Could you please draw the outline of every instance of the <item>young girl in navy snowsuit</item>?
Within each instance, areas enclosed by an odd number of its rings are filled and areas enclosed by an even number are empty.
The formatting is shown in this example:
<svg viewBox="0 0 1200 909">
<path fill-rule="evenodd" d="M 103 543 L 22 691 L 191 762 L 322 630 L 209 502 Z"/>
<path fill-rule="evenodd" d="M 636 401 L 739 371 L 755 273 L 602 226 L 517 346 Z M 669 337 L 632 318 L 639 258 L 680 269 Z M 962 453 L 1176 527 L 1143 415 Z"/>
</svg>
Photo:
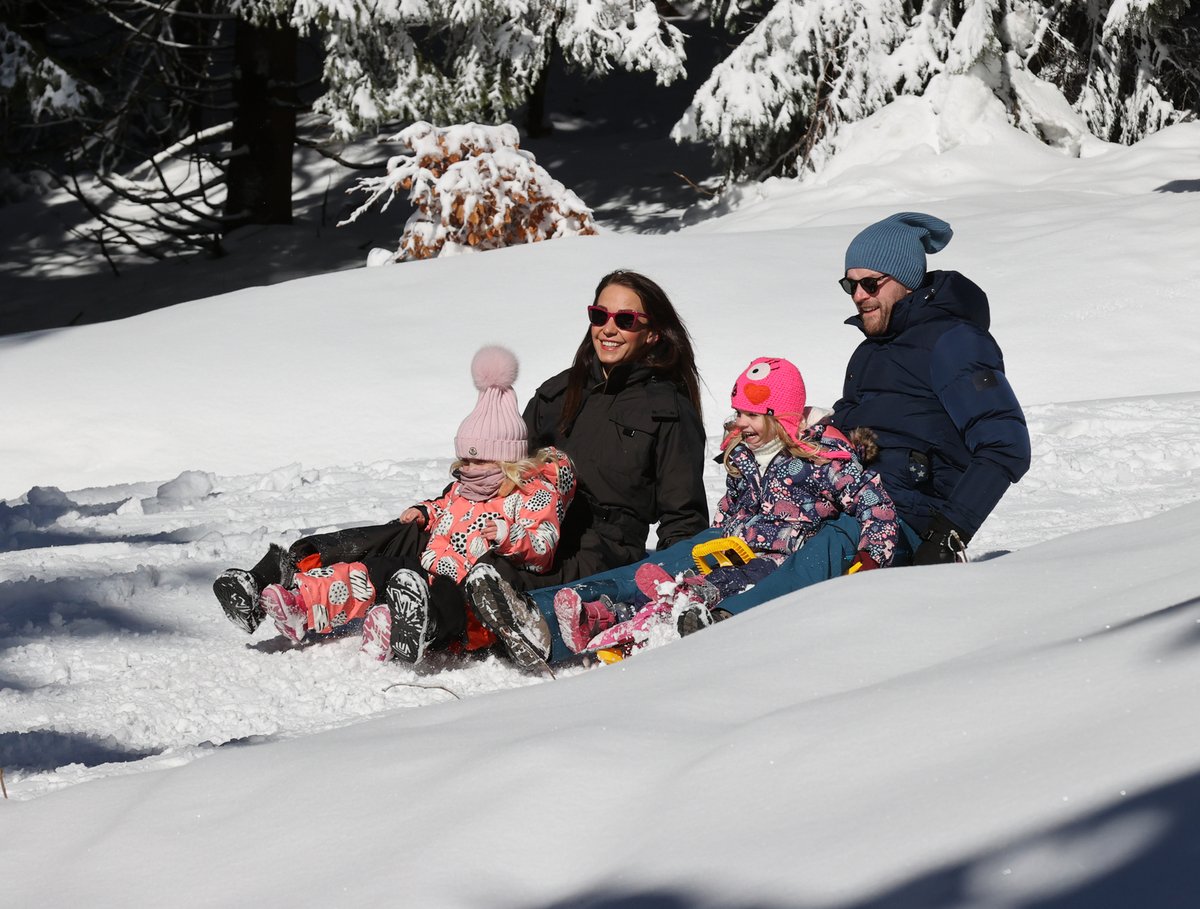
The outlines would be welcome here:
<svg viewBox="0 0 1200 909">
<path fill-rule="evenodd" d="M 860 570 L 890 565 L 900 533 L 894 504 L 875 473 L 863 466 L 849 440 L 833 427 L 806 424 L 805 389 L 800 371 L 786 359 L 759 357 L 736 380 L 730 399 L 735 411 L 723 445 L 723 459 L 727 472 L 726 493 L 720 502 L 710 529 L 633 566 L 600 575 L 554 592 L 553 608 L 564 647 L 575 652 L 644 641 L 653 628 L 669 622 L 690 631 L 712 620 L 714 606 L 762 579 L 808 540 L 827 522 L 847 516 L 857 524 L 857 541 L 852 560 Z M 745 542 L 755 557 L 742 566 L 717 567 L 705 577 L 676 576 L 693 565 L 693 546 L 719 537 L 736 537 Z M 839 564 L 816 569 L 813 581 L 840 574 L 846 566 Z M 638 613 L 625 619 L 631 610 L 616 605 L 631 602 Z M 533 594 L 542 609 L 546 595 Z"/>
</svg>

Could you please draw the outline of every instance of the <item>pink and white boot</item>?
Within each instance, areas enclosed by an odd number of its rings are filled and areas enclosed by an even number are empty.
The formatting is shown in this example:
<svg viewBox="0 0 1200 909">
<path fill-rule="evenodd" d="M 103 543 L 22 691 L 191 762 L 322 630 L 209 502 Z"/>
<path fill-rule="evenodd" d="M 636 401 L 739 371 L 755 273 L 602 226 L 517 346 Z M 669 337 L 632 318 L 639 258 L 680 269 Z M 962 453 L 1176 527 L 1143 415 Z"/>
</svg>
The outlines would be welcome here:
<svg viewBox="0 0 1200 909">
<path fill-rule="evenodd" d="M 665 609 L 665 620 L 663 607 L 659 604 L 653 603 L 645 607 L 632 618 L 612 626 L 590 639 L 583 649 L 589 651 L 605 650 L 613 648 L 627 650 L 639 648 L 648 641 L 654 629 L 668 624 L 670 615 L 669 604 Z"/>
<path fill-rule="evenodd" d="M 379 603 L 368 610 L 363 622 L 360 652 L 373 660 L 386 663 L 392 656 L 391 648 L 392 622 L 389 606 L 385 603 Z"/>
<path fill-rule="evenodd" d="M 302 640 L 307 630 L 308 611 L 299 593 L 276 583 L 265 587 L 261 594 L 259 602 L 265 612 L 273 621 L 279 633 L 296 643 Z"/>
<path fill-rule="evenodd" d="M 708 615 L 716 589 L 701 577 L 685 576 L 677 579 L 657 564 L 648 563 L 640 567 L 635 574 L 635 581 L 640 591 L 651 601 L 630 619 L 609 628 L 592 638 L 585 649 L 596 650 L 616 647 L 628 649 L 644 646 L 657 629 L 672 629 L 679 633 L 675 626 L 680 616 L 692 611 L 698 611 Z"/>
<path fill-rule="evenodd" d="M 653 602 L 657 600 L 669 600 L 676 612 L 696 608 L 708 612 L 721 600 L 720 590 L 702 575 L 689 573 L 672 576 L 660 566 L 649 563 L 640 567 L 635 574 L 635 581 L 644 595 Z"/>
<path fill-rule="evenodd" d="M 590 640 L 598 634 L 618 623 L 610 600 L 605 595 L 596 601 L 584 602 L 578 592 L 570 588 L 563 588 L 555 594 L 554 609 L 561 636 L 567 648 L 574 653 L 578 653 L 586 649 Z"/>
</svg>

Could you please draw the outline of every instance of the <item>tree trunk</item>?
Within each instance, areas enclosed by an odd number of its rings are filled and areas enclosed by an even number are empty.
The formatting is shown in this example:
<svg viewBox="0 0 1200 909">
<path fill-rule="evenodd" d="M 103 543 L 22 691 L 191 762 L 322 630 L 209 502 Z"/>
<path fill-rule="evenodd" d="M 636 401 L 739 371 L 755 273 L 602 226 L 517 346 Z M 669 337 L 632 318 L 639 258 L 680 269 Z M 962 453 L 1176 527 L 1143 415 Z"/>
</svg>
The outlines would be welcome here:
<svg viewBox="0 0 1200 909">
<path fill-rule="evenodd" d="M 548 136 L 553 133 L 553 125 L 546 119 L 546 96 L 549 73 L 554 61 L 557 42 L 550 37 L 550 46 L 541 70 L 534 84 L 530 95 L 526 103 L 525 122 L 527 136 L 532 137 Z"/>
<path fill-rule="evenodd" d="M 296 123 L 295 87 L 298 37 L 295 29 L 287 26 L 258 26 L 239 20 L 236 27 L 234 100 L 235 106 L 232 140 L 233 156 L 226 171 L 227 195 L 225 206 L 226 232 L 244 224 L 288 224 L 292 222 L 291 189 Z"/>
</svg>

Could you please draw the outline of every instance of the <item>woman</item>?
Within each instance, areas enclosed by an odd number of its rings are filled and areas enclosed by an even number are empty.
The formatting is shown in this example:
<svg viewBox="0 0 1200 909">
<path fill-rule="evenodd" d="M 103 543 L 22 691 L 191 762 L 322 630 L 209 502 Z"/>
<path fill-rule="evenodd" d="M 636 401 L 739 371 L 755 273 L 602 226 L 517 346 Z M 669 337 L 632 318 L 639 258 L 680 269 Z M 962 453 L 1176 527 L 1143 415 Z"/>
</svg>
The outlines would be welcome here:
<svg viewBox="0 0 1200 909">
<path fill-rule="evenodd" d="M 708 511 L 703 479 L 705 437 L 701 419 L 698 376 L 690 336 L 666 294 L 656 282 L 634 271 L 614 271 L 600 280 L 587 313 L 590 326 L 577 350 L 571 367 L 539 386 L 523 413 L 533 448 L 551 446 L 568 453 L 577 471 L 578 489 L 563 525 L 555 567 L 538 576 L 497 561 L 485 584 L 468 587 L 468 596 L 479 613 L 512 612 L 518 626 L 525 609 L 500 582 L 501 578 L 520 591 L 560 584 L 643 559 L 650 525 L 657 522 L 657 545 L 660 550 L 708 528 Z"/>
</svg>

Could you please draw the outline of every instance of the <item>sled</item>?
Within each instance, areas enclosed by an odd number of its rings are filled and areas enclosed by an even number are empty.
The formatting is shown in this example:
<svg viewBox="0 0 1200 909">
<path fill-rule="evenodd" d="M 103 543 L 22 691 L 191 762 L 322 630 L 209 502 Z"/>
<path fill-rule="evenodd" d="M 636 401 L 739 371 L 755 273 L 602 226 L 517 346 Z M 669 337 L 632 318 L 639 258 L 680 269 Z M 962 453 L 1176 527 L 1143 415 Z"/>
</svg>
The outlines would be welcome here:
<svg viewBox="0 0 1200 909">
<path fill-rule="evenodd" d="M 693 548 L 692 553 L 697 569 L 705 576 L 718 567 L 729 567 L 745 565 L 756 556 L 742 538 L 729 536 L 698 544 Z"/>
</svg>

